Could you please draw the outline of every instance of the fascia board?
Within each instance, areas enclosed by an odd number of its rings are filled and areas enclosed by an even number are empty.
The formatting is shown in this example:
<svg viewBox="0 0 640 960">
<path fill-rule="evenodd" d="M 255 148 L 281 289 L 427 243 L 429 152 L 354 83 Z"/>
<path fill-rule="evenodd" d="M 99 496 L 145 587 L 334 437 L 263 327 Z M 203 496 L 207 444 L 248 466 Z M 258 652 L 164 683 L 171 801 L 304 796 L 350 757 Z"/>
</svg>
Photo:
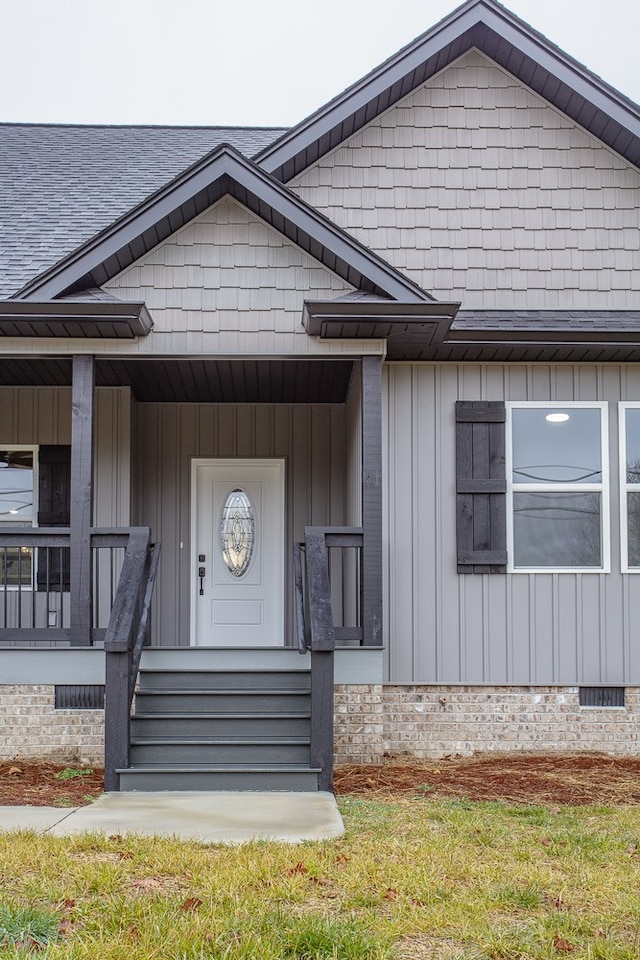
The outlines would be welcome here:
<svg viewBox="0 0 640 960">
<path fill-rule="evenodd" d="M 468 34 L 471 45 L 483 49 L 481 28 L 492 32 L 557 79 L 636 137 L 640 137 L 640 113 L 630 101 L 548 41 L 543 35 L 514 20 L 509 12 L 485 0 L 479 0 L 471 5 L 461 8 L 342 94 L 255 157 L 256 163 L 272 174 L 338 126 L 448 47 Z"/>
<path fill-rule="evenodd" d="M 279 169 L 295 155 L 311 145 L 415 70 L 422 66 L 424 62 L 465 33 L 478 23 L 479 19 L 474 8 L 454 19 L 456 20 L 434 28 L 437 32 L 431 32 L 415 41 L 372 73 L 355 84 L 266 149 L 254 158 L 257 164 L 270 173 Z"/>
<path fill-rule="evenodd" d="M 460 306 L 460 302 L 374 302 L 366 301 L 348 302 L 339 301 L 305 301 L 303 306 L 302 323 L 309 336 L 317 336 L 321 339 L 350 338 L 355 336 L 362 339 L 386 339 L 397 334 L 393 330 L 394 326 L 398 328 L 397 335 L 404 336 L 413 335 L 430 343 L 443 342 Z M 370 333 L 362 333 L 362 325 L 370 327 Z"/>
<path fill-rule="evenodd" d="M 383 260 L 369 251 L 317 211 L 307 205 L 277 181 L 259 176 L 249 166 L 239 165 L 237 169 L 230 175 L 235 182 L 279 214 L 293 226 L 328 250 L 381 289 L 391 298 L 398 301 L 423 301 L 430 302 L 435 299 L 408 279 L 403 277 Z"/>
<path fill-rule="evenodd" d="M 573 90 L 590 104 L 626 129 L 635 136 L 640 136 L 640 112 L 634 104 L 569 56 L 564 54 L 559 48 L 551 47 L 542 37 L 534 36 L 509 19 L 492 10 L 481 19 L 483 24 L 537 65 L 550 74 L 560 82 Z"/>
<path fill-rule="evenodd" d="M 113 338 L 133 339 L 149 334 L 154 324 L 144 302 L 67 302 L 58 300 L 39 303 L 28 301 L 0 301 L 0 336 L 40 336 L 45 337 L 68 336 L 63 325 L 71 323 L 75 331 L 82 331 L 82 324 L 86 325 L 88 337 Z M 55 328 L 60 323 L 60 332 Z"/>
<path fill-rule="evenodd" d="M 282 217 L 384 291 L 388 296 L 398 300 L 429 300 L 433 298 L 366 249 L 294 195 L 285 187 L 254 166 L 230 147 L 224 146 L 204 161 L 187 171 L 160 193 L 148 199 L 64 261 L 24 287 L 15 300 L 50 300 L 56 297 L 176 211 L 219 182 L 224 182 L 224 192 L 234 195 L 234 184 L 279 213 Z"/>
<path fill-rule="evenodd" d="M 55 298 L 80 279 L 155 225 L 197 194 L 211 185 L 225 173 L 219 152 L 217 154 L 189 169 L 167 188 L 149 198 L 61 262 L 25 286 L 16 296 L 15 300 L 30 300 L 36 298 L 47 300 Z"/>
</svg>

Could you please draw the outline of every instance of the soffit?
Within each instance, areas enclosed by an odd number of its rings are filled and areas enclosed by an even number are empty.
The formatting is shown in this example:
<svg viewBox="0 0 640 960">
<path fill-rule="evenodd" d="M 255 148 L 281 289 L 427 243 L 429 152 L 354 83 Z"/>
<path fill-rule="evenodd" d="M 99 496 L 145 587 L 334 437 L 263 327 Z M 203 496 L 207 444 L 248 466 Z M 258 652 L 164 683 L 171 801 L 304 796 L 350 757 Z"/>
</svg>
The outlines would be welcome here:
<svg viewBox="0 0 640 960">
<path fill-rule="evenodd" d="M 291 179 L 474 47 L 481 51 L 542 97 L 636 166 L 640 166 L 640 108 L 494 0 L 470 0 L 344 92 L 268 146 L 254 158 L 263 168 L 286 183 Z"/>
<path fill-rule="evenodd" d="M 197 403 L 343 403 L 346 399 L 353 368 L 353 360 L 312 360 L 140 359 L 95 358 L 95 382 L 98 387 L 130 386 L 134 396 L 140 402 Z M 72 360 L 66 357 L 17 357 L 3 359 L 0 369 L 0 386 L 71 386 Z"/>
</svg>

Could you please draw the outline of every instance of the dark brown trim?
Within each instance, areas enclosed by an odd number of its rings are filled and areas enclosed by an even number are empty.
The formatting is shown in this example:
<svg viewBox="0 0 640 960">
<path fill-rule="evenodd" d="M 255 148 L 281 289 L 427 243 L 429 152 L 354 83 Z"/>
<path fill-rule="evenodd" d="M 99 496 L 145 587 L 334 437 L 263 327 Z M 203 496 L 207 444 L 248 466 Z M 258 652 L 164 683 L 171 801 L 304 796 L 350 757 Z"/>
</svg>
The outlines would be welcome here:
<svg viewBox="0 0 640 960">
<path fill-rule="evenodd" d="M 434 344 L 444 342 L 460 305 L 458 302 L 426 302 L 412 303 L 388 301 L 355 300 L 319 301 L 305 301 L 303 306 L 302 323 L 308 334 L 323 339 L 386 339 L 392 349 L 395 338 L 419 343 L 422 349 Z"/>
<path fill-rule="evenodd" d="M 363 539 L 362 564 L 362 621 L 364 646 L 381 646 L 383 641 L 382 628 L 382 358 L 377 356 L 364 356 L 361 362 L 362 396 L 362 517 Z"/>
<path fill-rule="evenodd" d="M 91 532 L 93 510 L 93 458 L 94 436 L 94 357 L 86 355 L 75 355 L 73 359 L 72 392 L 71 494 L 70 513 L 71 645 L 76 646 L 90 645 L 92 610 Z"/>
<path fill-rule="evenodd" d="M 636 166 L 640 165 L 640 114 L 636 105 L 494 0 L 469 0 L 371 72 L 257 154 L 254 161 L 285 183 L 297 175 L 472 48 L 477 48 L 562 112 L 577 122 Z"/>
<path fill-rule="evenodd" d="M 57 338 L 133 339 L 148 335 L 154 325 L 144 302 L 128 303 L 97 301 L 49 301 L 38 303 L 11 300 L 13 301 L 0 301 L 0 337 Z"/>
<path fill-rule="evenodd" d="M 51 300 L 66 293 L 93 287 L 102 287 L 109 278 L 113 277 L 225 195 L 230 195 L 283 235 L 354 287 L 399 301 L 430 301 L 434 298 L 318 211 L 303 201 L 228 144 L 223 144 L 71 254 L 26 284 L 15 297 L 19 300 Z"/>
</svg>

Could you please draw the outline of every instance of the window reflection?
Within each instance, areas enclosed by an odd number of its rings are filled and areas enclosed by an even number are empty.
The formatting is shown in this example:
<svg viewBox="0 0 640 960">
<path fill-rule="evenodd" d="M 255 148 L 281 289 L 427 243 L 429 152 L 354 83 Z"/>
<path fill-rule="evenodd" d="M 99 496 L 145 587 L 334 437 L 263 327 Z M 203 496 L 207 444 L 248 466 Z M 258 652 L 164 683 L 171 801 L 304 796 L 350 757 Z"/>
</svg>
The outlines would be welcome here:
<svg viewBox="0 0 640 960">
<path fill-rule="evenodd" d="M 514 484 L 579 483 L 601 483 L 602 477 L 600 426 L 600 411 L 596 409 L 554 407 L 525 409 L 517 408 L 513 410 L 513 472 L 512 479 Z M 550 412 L 566 414 L 567 419 L 556 423 L 545 419 Z"/>
<path fill-rule="evenodd" d="M 0 450 L 0 523 L 8 522 L 31 526 L 33 521 L 33 451 L 22 451 Z"/>
<path fill-rule="evenodd" d="M 514 405 L 511 410 L 511 481 L 513 545 L 512 564 L 514 568 L 538 569 L 599 568 L 603 566 L 604 547 L 603 520 L 603 501 L 605 493 L 602 450 L 602 408 L 598 406 Z"/>
<path fill-rule="evenodd" d="M 0 525 L 10 523 L 12 527 L 19 526 L 32 527 L 34 518 L 34 450 L 17 450 L 5 449 L 0 451 Z M 0 548 L 0 585 L 13 587 L 32 586 L 33 549 L 29 547 L 21 546 Z"/>
<path fill-rule="evenodd" d="M 519 566 L 534 567 L 586 567 L 599 566 L 601 561 L 600 493 L 514 493 L 514 548 Z"/>
</svg>

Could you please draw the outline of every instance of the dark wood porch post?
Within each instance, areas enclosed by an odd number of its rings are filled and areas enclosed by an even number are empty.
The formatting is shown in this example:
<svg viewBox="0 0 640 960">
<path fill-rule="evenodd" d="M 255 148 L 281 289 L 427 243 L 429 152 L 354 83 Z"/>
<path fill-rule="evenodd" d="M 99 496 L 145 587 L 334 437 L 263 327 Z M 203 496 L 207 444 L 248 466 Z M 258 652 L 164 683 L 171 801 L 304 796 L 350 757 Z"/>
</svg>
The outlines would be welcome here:
<svg viewBox="0 0 640 960">
<path fill-rule="evenodd" d="M 73 360 L 72 390 L 70 538 L 70 633 L 72 646 L 89 646 L 91 641 L 92 599 L 91 530 L 93 515 L 93 458 L 94 434 L 94 356 L 74 355 Z"/>
<path fill-rule="evenodd" d="M 364 356 L 361 365 L 362 389 L 362 516 L 363 538 L 361 590 L 362 598 L 363 646 L 381 646 L 383 641 L 382 634 L 382 358 L 377 356 Z"/>
</svg>

